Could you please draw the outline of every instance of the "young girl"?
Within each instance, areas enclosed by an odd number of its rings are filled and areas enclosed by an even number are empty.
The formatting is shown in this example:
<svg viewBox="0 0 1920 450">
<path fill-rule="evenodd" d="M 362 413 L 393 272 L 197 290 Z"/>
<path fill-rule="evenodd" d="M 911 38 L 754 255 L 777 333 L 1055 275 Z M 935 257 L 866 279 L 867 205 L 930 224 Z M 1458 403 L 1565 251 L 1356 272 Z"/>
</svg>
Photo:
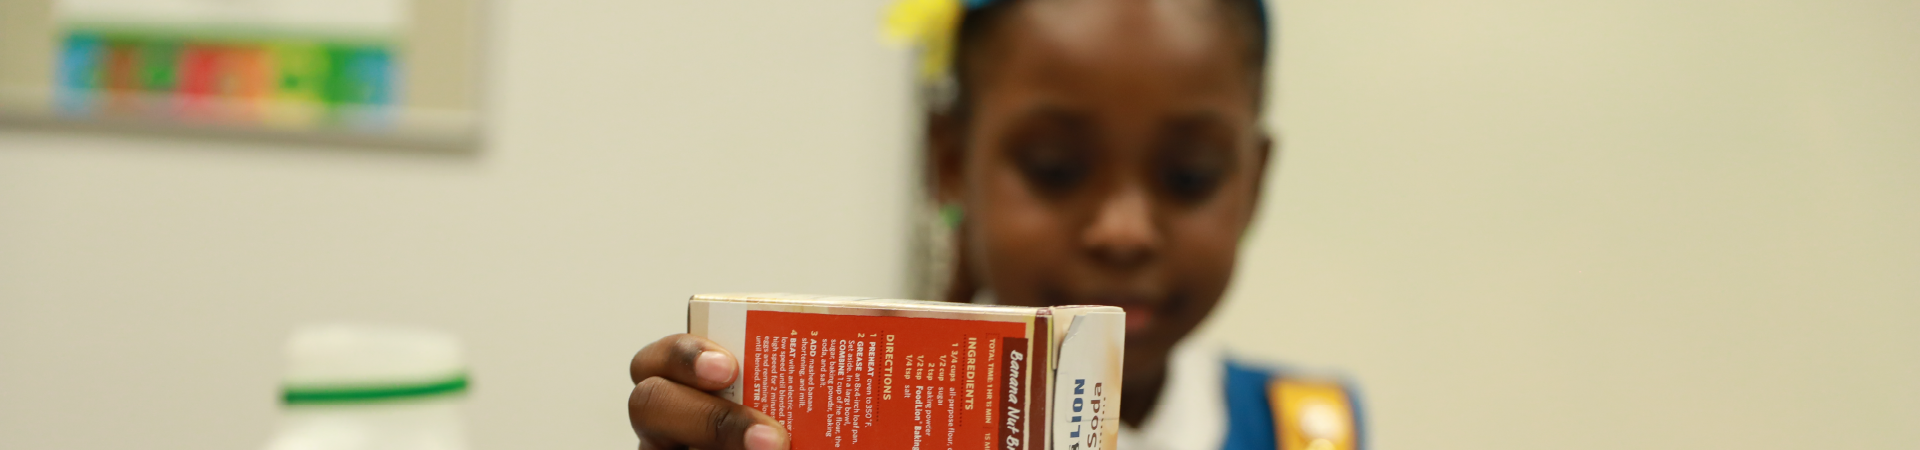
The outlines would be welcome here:
<svg viewBox="0 0 1920 450">
<path fill-rule="evenodd" d="M 927 125 L 933 190 L 939 203 L 958 208 L 956 272 L 946 299 L 1029 306 L 1091 304 L 1122 306 L 1128 315 L 1119 445 L 1128 450 L 1302 449 L 1327 450 L 1361 448 L 1356 398 L 1343 384 L 1246 366 L 1202 345 L 1182 342 L 1217 305 L 1233 273 L 1238 246 L 1254 214 L 1273 143 L 1261 125 L 1268 29 L 1261 0 L 966 0 L 909 0 L 903 9 L 923 17 L 913 34 L 926 45 L 926 73 L 947 88 L 948 98 L 930 112 Z M 695 336 L 673 335 L 646 346 L 631 361 L 630 419 L 645 449 L 783 450 L 788 440 L 779 423 L 757 411 L 707 394 L 730 385 L 739 369 L 730 350 Z"/>
</svg>

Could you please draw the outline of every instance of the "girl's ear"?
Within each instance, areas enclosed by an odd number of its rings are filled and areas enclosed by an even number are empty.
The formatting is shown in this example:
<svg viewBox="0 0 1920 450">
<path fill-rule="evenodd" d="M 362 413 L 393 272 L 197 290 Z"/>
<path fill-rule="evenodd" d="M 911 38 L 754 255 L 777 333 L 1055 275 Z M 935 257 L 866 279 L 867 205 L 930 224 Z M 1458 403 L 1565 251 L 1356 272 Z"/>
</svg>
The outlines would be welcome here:
<svg viewBox="0 0 1920 450">
<path fill-rule="evenodd" d="M 1280 151 L 1276 136 L 1262 128 L 1256 135 L 1253 149 L 1254 157 L 1252 168 L 1252 193 L 1248 196 L 1247 215 L 1247 223 L 1243 226 L 1250 231 L 1257 217 L 1265 182 L 1272 166 L 1278 164 Z"/>
<path fill-rule="evenodd" d="M 935 205 L 941 208 L 941 212 L 951 233 L 951 269 L 944 292 L 939 294 L 948 302 L 970 302 L 981 288 L 972 270 L 973 263 L 966 222 L 956 217 L 965 212 L 959 209 L 964 200 L 965 182 L 964 124 L 953 112 L 929 112 L 926 116 L 925 129 L 925 169 L 927 188 Z"/>
<path fill-rule="evenodd" d="M 941 293 L 944 300 L 957 303 L 971 303 L 982 288 L 978 279 L 974 273 L 974 258 L 966 223 L 962 222 L 953 229 L 951 270 L 945 292 Z"/>
<path fill-rule="evenodd" d="M 936 205 L 956 205 L 961 202 L 964 189 L 964 161 L 963 126 L 960 119 L 952 112 L 929 112 L 926 117 L 925 136 L 927 187 Z"/>
</svg>

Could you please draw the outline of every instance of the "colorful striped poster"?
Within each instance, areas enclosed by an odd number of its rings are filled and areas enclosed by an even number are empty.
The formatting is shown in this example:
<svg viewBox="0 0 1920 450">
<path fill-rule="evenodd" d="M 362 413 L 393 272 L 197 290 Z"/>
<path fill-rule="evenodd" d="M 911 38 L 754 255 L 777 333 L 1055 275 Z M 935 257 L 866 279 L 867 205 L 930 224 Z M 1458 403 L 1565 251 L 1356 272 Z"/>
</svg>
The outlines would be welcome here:
<svg viewBox="0 0 1920 450">
<path fill-rule="evenodd" d="M 405 2 L 398 0 L 61 0 L 56 6 L 62 37 L 57 65 L 55 107 L 61 114 L 73 117 L 141 117 L 183 122 L 236 124 L 295 129 L 340 128 L 379 128 L 391 125 L 403 91 L 399 32 L 405 19 Z"/>
</svg>

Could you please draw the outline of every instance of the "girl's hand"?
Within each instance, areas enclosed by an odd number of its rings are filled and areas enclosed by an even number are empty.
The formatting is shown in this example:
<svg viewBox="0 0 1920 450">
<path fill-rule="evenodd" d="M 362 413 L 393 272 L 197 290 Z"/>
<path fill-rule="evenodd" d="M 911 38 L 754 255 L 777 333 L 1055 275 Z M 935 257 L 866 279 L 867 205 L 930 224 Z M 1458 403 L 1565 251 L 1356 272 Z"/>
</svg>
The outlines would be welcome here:
<svg viewBox="0 0 1920 450">
<path fill-rule="evenodd" d="M 630 396 L 628 406 L 630 422 L 640 440 L 642 450 L 677 450 L 691 447 L 703 450 L 787 450 L 789 441 L 787 431 L 768 415 L 710 394 L 732 384 L 739 371 L 736 359 L 717 344 L 704 338 L 685 334 L 676 334 L 661 339 L 640 350 L 630 362 L 630 376 L 636 384 Z"/>
</svg>

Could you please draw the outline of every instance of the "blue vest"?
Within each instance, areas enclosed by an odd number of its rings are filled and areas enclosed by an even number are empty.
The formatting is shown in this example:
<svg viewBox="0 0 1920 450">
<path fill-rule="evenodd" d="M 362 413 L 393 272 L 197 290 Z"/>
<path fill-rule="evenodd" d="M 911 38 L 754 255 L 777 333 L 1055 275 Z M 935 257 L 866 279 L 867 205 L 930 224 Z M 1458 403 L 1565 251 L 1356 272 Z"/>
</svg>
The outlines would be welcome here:
<svg viewBox="0 0 1920 450">
<path fill-rule="evenodd" d="M 1225 396 L 1228 415 L 1227 433 L 1222 446 L 1223 450 L 1364 450 L 1366 441 L 1361 399 L 1350 381 L 1336 377 L 1312 376 L 1284 368 L 1272 368 L 1250 365 L 1228 358 L 1225 362 Z"/>
</svg>

